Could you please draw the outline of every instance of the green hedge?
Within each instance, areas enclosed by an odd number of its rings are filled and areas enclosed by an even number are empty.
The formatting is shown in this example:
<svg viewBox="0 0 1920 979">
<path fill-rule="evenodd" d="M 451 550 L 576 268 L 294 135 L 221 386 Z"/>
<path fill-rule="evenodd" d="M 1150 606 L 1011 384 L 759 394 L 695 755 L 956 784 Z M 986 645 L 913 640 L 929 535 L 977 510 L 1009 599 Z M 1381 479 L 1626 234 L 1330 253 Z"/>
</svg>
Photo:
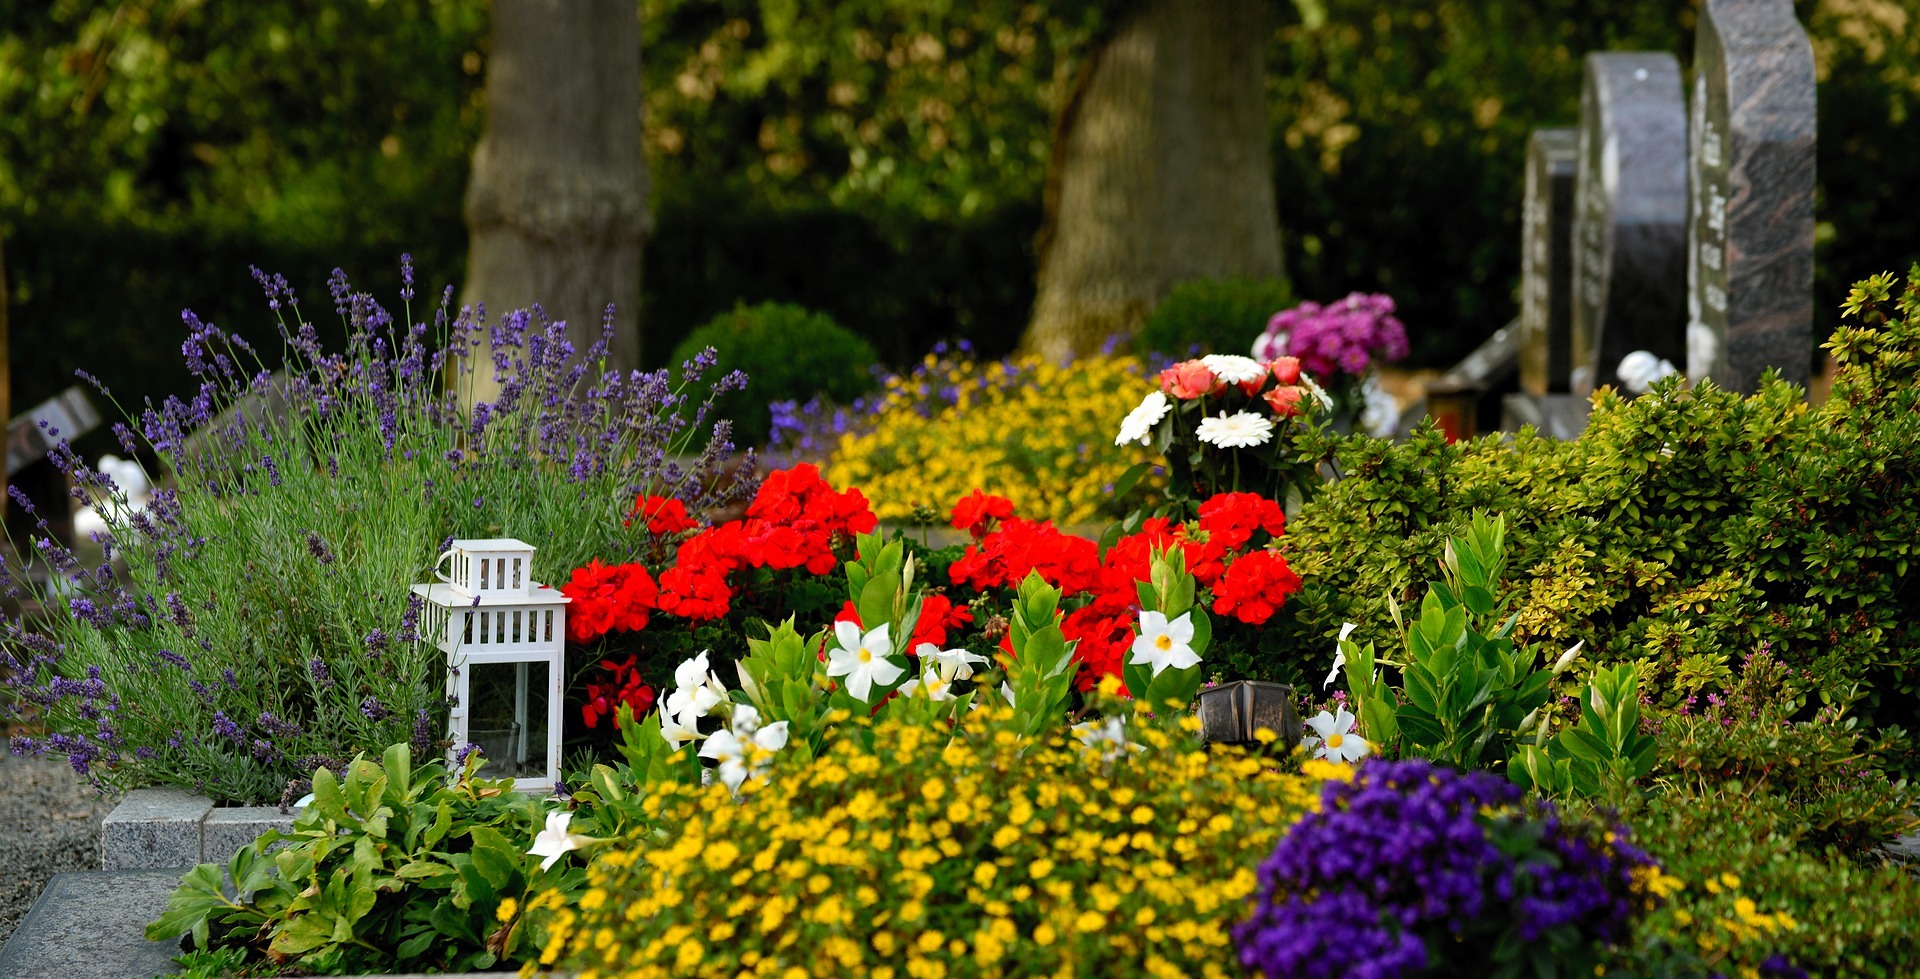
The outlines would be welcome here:
<svg viewBox="0 0 1920 979">
<path fill-rule="evenodd" d="M 1312 674 L 1343 621 L 1357 621 L 1376 636 L 1392 628 L 1386 598 L 1412 599 L 1445 541 L 1479 507 L 1507 515 L 1511 581 L 1523 593 L 1517 637 L 1557 649 L 1583 639 L 1596 661 L 1643 660 L 1647 688 L 1666 703 L 1727 680 L 1744 655 L 1765 647 L 1833 692 L 1858 682 L 1869 690 L 1863 708 L 1879 722 L 1910 720 L 1920 684 L 1920 592 L 1911 563 L 1920 531 L 1920 265 L 1897 307 L 1885 298 L 1893 279 L 1883 276 L 1849 302 L 1865 315 L 1837 332 L 1828 347 L 1843 365 L 1830 399 L 1815 408 L 1791 385 L 1773 381 L 1746 398 L 1703 383 L 1687 389 L 1677 377 L 1630 401 L 1608 390 L 1596 396 L 1588 429 L 1577 441 L 1555 442 L 1529 430 L 1448 446 L 1430 426 L 1401 444 L 1355 437 L 1338 450 L 1342 479 L 1329 485 L 1289 523 L 1286 545 L 1292 565 L 1310 582 L 1293 607 L 1306 642 L 1259 664 L 1267 674 Z"/>
</svg>

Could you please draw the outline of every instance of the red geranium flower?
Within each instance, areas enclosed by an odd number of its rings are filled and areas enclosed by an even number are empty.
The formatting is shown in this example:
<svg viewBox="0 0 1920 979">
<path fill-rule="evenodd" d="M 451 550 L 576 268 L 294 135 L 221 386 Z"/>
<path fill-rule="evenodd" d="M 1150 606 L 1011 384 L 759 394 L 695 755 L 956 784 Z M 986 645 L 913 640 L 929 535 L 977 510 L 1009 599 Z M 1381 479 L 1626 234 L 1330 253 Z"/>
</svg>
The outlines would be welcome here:
<svg viewBox="0 0 1920 979">
<path fill-rule="evenodd" d="M 1012 502 L 1004 497 L 989 495 L 976 488 L 967 496 L 957 502 L 952 511 L 952 526 L 958 529 L 969 531 L 976 540 L 982 538 L 993 529 L 996 522 L 1012 517 L 1014 510 Z"/>
<path fill-rule="evenodd" d="M 644 567 L 636 563 L 613 566 L 605 566 L 597 559 L 592 559 L 587 566 L 575 569 L 569 582 L 560 588 L 572 601 L 567 614 L 567 639 L 576 642 L 588 642 L 611 631 L 635 631 L 646 628 L 651 610 L 657 607 L 658 587 Z"/>
<path fill-rule="evenodd" d="M 1253 625 L 1264 625 L 1281 606 L 1289 595 L 1299 590 L 1302 583 L 1298 575 L 1292 571 L 1283 557 L 1273 551 L 1261 549 L 1250 552 L 1233 562 L 1214 588 L 1214 612 L 1223 615 L 1231 615 L 1243 622 Z"/>
<path fill-rule="evenodd" d="M 627 519 L 623 522 L 623 526 L 631 526 L 633 519 L 639 517 L 643 519 L 645 528 L 652 534 L 659 536 L 673 535 L 692 528 L 696 525 L 688 516 L 684 503 L 677 499 L 644 494 L 637 497 Z"/>
</svg>

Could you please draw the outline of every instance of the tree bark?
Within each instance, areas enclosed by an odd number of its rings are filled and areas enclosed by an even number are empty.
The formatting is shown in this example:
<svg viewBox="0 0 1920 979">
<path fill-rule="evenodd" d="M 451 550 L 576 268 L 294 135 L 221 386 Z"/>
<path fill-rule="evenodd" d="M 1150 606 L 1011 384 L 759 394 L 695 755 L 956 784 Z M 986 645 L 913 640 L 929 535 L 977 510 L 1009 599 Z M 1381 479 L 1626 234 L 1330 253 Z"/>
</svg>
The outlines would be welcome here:
<svg viewBox="0 0 1920 979">
<path fill-rule="evenodd" d="M 1277 277 L 1282 271 L 1267 114 L 1264 54 L 1269 35 L 1263 0 L 1147 0 L 1134 10 L 1087 66 L 1061 118 L 1052 153 L 1035 307 L 1022 347 L 1057 360 L 1092 351 L 1114 334 L 1132 334 L 1173 285 L 1198 278 Z"/>
<path fill-rule="evenodd" d="M 648 219 L 641 139 L 641 73 L 638 11 L 633 0 L 491 0 L 491 47 L 485 85 L 486 123 L 475 153 L 464 205 L 470 236 L 469 267 L 461 304 L 484 303 L 491 323 L 509 311 L 538 304 L 549 317 L 566 321 L 575 350 L 583 351 L 601 336 L 606 305 L 615 305 L 615 334 L 608 366 L 621 370 L 638 367 L 640 352 L 639 311 L 642 241 Z M 487 400 L 496 392 L 489 369 L 476 370 L 470 399 Z"/>
</svg>

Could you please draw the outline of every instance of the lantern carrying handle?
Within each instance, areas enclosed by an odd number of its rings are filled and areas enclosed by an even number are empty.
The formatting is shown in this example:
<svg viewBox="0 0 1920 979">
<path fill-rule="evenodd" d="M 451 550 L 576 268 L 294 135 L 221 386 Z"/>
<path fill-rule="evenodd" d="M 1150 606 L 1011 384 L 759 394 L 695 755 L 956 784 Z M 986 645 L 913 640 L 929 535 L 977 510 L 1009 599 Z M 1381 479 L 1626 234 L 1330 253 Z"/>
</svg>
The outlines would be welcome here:
<svg viewBox="0 0 1920 979">
<path fill-rule="evenodd" d="M 433 575 L 441 581 L 450 584 L 454 582 L 448 571 L 441 570 L 455 553 L 454 549 L 448 549 L 441 554 L 433 567 Z"/>
</svg>

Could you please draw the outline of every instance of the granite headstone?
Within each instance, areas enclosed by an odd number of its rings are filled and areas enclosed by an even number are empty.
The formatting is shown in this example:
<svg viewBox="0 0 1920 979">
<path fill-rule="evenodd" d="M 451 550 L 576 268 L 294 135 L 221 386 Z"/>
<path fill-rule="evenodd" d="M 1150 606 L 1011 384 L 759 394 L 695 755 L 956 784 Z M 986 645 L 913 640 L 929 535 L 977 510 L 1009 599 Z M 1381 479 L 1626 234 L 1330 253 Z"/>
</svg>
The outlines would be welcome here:
<svg viewBox="0 0 1920 979">
<path fill-rule="evenodd" d="M 1622 357 L 1637 349 L 1677 362 L 1685 353 L 1687 210 L 1686 112 L 1678 63 L 1669 53 L 1591 53 L 1585 57 L 1575 194 L 1571 390 L 1578 395 L 1617 381 L 1614 371 Z"/>
<path fill-rule="evenodd" d="M 1538 396 L 1568 390 L 1571 365 L 1571 328 L 1572 224 L 1578 133 L 1573 129 L 1536 129 L 1529 139 L 1525 170 L 1520 331 L 1520 373 L 1522 390 Z"/>
<path fill-rule="evenodd" d="M 1777 367 L 1785 379 L 1804 386 L 1810 379 L 1813 350 L 1812 334 L 1816 105 L 1814 61 L 1809 36 L 1795 18 L 1790 0 L 1708 0 L 1701 9 L 1696 37 L 1695 76 L 1689 122 L 1693 147 L 1688 297 L 1687 373 L 1737 391 L 1752 392 L 1767 367 Z"/>
</svg>

